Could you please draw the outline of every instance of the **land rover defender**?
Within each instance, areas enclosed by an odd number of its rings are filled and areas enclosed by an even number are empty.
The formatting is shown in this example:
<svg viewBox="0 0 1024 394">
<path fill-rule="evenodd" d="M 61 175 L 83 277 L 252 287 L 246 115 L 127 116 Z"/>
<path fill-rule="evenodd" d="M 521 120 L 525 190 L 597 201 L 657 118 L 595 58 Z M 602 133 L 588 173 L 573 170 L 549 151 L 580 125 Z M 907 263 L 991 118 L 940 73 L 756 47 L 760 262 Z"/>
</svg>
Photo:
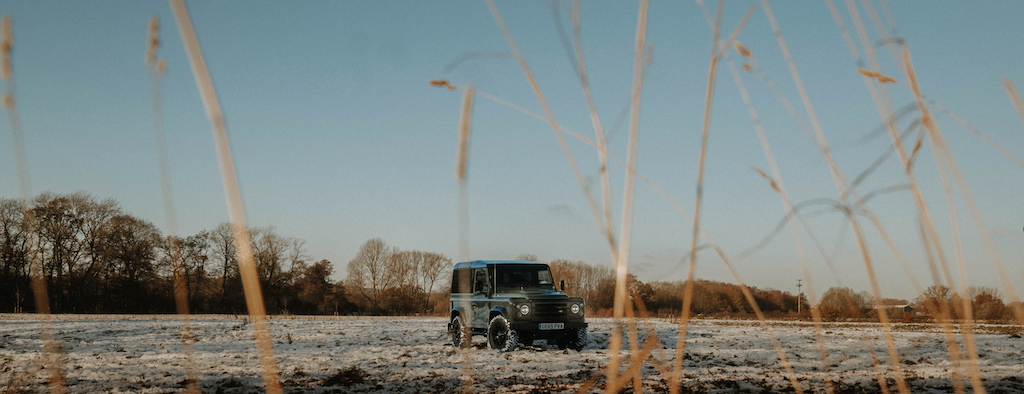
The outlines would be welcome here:
<svg viewBox="0 0 1024 394">
<path fill-rule="evenodd" d="M 456 263 L 452 278 L 448 332 L 450 341 L 458 348 L 470 347 L 472 335 L 486 335 L 489 348 L 504 352 L 512 351 L 520 344 L 529 346 L 537 339 L 545 339 L 563 349 L 582 350 L 587 343 L 587 325 L 584 315 L 584 300 L 579 297 L 570 297 L 564 294 L 565 282 L 561 281 L 558 290 L 549 267 L 545 264 L 529 261 L 474 261 Z"/>
</svg>

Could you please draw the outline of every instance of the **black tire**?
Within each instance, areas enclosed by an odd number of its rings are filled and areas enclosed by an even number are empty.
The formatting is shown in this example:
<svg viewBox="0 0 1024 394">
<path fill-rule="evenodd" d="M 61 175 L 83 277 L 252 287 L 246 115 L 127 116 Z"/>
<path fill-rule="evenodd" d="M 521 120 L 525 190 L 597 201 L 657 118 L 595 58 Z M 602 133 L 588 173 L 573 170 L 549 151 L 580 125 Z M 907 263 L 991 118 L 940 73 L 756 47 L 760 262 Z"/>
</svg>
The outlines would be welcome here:
<svg viewBox="0 0 1024 394">
<path fill-rule="evenodd" d="M 575 330 L 570 330 L 570 333 L 568 339 L 567 347 L 578 352 L 583 350 L 587 344 L 589 340 L 587 328 L 583 327 Z"/>
<path fill-rule="evenodd" d="M 470 329 L 461 323 L 461 316 L 456 315 L 452 320 L 449 326 L 449 338 L 452 344 L 457 348 L 469 348 L 472 342 Z"/>
<path fill-rule="evenodd" d="M 511 326 L 506 318 L 501 315 L 497 315 L 489 322 L 487 335 L 488 339 L 488 346 L 501 352 L 508 352 L 514 350 L 517 346 L 519 342 L 519 338 L 518 334 Z"/>
</svg>

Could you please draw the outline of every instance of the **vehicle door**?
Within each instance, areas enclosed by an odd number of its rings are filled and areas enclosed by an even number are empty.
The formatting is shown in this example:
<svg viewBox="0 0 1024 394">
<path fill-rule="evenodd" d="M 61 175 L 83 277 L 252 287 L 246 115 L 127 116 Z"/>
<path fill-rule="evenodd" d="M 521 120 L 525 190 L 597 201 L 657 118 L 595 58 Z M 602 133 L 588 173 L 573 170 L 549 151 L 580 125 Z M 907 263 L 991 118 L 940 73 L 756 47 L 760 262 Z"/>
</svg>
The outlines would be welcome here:
<svg viewBox="0 0 1024 394">
<path fill-rule="evenodd" d="M 472 328 L 486 328 L 489 322 L 487 320 L 490 307 L 490 301 L 489 297 L 490 291 L 490 282 L 486 268 L 474 268 L 472 271 L 473 284 L 472 307 Z"/>
<path fill-rule="evenodd" d="M 464 268 L 455 270 L 452 280 L 451 306 L 454 311 L 456 309 L 464 311 L 465 315 L 461 316 L 462 324 L 472 327 L 472 277 L 470 268 Z"/>
</svg>

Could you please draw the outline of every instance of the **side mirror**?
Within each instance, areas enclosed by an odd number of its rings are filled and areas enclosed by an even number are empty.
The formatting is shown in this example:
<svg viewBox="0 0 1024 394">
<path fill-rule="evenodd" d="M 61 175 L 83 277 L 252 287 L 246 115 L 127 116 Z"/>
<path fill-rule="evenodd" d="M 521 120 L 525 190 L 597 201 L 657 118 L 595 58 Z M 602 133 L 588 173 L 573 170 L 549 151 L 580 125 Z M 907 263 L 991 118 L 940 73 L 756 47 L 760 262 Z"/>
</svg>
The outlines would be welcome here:
<svg viewBox="0 0 1024 394">
<path fill-rule="evenodd" d="M 564 292 L 566 288 L 566 282 L 563 280 L 561 280 L 560 283 L 560 288 L 562 292 Z"/>
</svg>

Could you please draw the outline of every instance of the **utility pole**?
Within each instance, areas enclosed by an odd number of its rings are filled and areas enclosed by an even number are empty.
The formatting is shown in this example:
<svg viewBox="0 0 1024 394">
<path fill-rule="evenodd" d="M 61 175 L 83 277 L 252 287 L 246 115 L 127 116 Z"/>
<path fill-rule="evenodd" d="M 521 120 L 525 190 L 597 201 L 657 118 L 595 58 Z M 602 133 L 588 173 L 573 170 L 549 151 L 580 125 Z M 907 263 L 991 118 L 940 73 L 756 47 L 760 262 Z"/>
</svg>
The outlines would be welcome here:
<svg viewBox="0 0 1024 394">
<path fill-rule="evenodd" d="M 801 311 L 802 299 L 802 293 L 801 289 L 802 285 L 802 279 L 797 279 L 798 295 L 798 315 Z"/>
</svg>

